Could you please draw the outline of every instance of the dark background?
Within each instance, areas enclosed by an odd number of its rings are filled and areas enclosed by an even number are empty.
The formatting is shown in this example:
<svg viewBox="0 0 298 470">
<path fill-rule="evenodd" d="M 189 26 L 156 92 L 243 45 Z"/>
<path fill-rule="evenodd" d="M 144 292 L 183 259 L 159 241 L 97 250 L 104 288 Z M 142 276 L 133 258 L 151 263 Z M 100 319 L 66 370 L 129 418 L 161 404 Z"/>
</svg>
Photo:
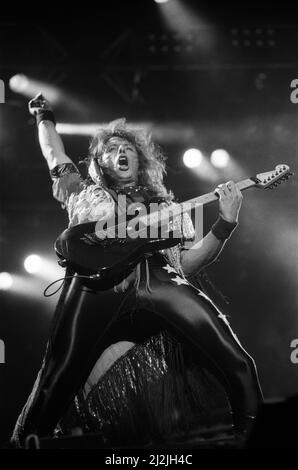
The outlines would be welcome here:
<svg viewBox="0 0 298 470">
<path fill-rule="evenodd" d="M 49 2 L 37 5 L 29 11 L 27 5 L 2 14 L 0 21 L 0 77 L 6 84 L 6 103 L 0 106 L 0 167 L 1 171 L 0 254 L 0 270 L 15 273 L 23 287 L 22 292 L 0 291 L 0 337 L 6 345 L 6 364 L 0 364 L 0 439 L 6 440 L 30 390 L 39 367 L 56 298 L 44 299 L 41 293 L 50 280 L 36 279 L 24 271 L 22 259 L 33 251 L 42 254 L 55 264 L 53 242 L 68 222 L 66 215 L 52 198 L 50 178 L 39 148 L 35 125 L 27 110 L 28 98 L 9 90 L 8 81 L 17 72 L 55 86 L 61 91 L 62 99 L 55 106 L 56 121 L 68 123 L 101 123 L 124 116 L 131 122 L 150 122 L 153 134 L 168 156 L 168 172 L 166 183 L 181 201 L 211 191 L 219 183 L 231 178 L 239 179 L 274 169 L 277 163 L 287 163 L 296 174 L 298 143 L 297 106 L 290 101 L 291 81 L 298 77 L 298 20 L 295 4 L 256 2 L 234 4 L 172 0 L 166 6 L 168 11 L 179 3 L 183 11 L 190 12 L 185 18 L 173 10 L 173 24 L 171 29 L 161 13 L 163 7 L 150 0 L 124 2 L 110 0 L 94 6 L 75 5 L 66 7 Z M 215 294 L 217 302 L 230 317 L 231 324 L 244 345 L 255 359 L 266 398 L 298 394 L 298 364 L 290 363 L 291 341 L 298 337 L 297 292 L 297 175 L 275 191 L 254 189 L 245 193 L 239 226 L 217 262 L 206 270 L 222 295 Z M 182 154 L 187 148 L 196 146 L 208 156 L 216 148 L 225 148 L 233 158 L 234 166 L 211 181 L 182 166 Z M 87 154 L 89 136 L 65 136 L 63 138 L 67 153 L 76 163 Z M 204 208 L 204 231 L 208 230 L 217 216 L 217 205 Z"/>
</svg>

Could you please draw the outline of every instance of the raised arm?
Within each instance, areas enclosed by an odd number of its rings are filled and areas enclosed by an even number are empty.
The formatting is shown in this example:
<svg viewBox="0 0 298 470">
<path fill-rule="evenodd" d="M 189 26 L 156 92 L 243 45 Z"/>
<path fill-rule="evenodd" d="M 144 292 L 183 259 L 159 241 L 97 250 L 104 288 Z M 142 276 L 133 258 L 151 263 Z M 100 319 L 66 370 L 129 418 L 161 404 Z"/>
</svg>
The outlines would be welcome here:
<svg viewBox="0 0 298 470">
<path fill-rule="evenodd" d="M 194 245 L 188 250 L 183 251 L 181 255 L 181 263 L 183 270 L 188 277 L 198 272 L 207 265 L 215 261 L 238 222 L 238 218 L 242 200 L 242 193 L 232 180 L 229 182 L 223 185 L 219 185 L 216 191 L 219 196 L 219 218 L 210 231 L 203 239 L 202 241 Z"/>
<path fill-rule="evenodd" d="M 72 160 L 66 155 L 62 140 L 55 127 L 55 122 L 45 119 L 38 123 L 38 131 L 39 141 L 42 153 L 47 162 L 50 171 L 58 165 L 66 163 L 72 163 Z M 52 109 L 48 101 L 40 94 L 39 94 L 29 102 L 29 112 L 35 116 L 45 111 L 50 111 L 49 116 L 51 116 Z"/>
</svg>

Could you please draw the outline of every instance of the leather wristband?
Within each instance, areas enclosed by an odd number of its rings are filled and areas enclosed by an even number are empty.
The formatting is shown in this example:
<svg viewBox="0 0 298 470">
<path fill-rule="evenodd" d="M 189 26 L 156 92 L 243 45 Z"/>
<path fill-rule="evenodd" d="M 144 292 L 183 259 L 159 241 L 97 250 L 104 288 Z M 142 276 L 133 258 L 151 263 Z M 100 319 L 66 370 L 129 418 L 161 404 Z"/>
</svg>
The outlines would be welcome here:
<svg viewBox="0 0 298 470">
<path fill-rule="evenodd" d="M 53 111 L 49 110 L 39 110 L 36 114 L 36 122 L 38 127 L 39 123 L 45 120 L 47 120 L 53 122 L 54 125 L 56 125 L 56 122 Z"/>
<path fill-rule="evenodd" d="M 219 217 L 212 227 L 211 226 L 211 231 L 217 239 L 221 240 L 225 240 L 228 239 L 238 224 L 237 222 L 229 222 Z"/>
</svg>

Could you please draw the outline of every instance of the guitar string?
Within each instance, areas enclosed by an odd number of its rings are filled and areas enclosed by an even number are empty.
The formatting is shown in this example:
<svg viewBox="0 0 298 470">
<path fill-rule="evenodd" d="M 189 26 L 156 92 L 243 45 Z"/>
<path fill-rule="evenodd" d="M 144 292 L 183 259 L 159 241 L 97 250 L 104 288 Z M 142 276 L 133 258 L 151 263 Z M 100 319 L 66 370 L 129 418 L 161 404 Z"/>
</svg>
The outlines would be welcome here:
<svg viewBox="0 0 298 470">
<path fill-rule="evenodd" d="M 161 216 L 162 212 L 175 212 L 175 208 L 173 209 L 168 207 L 163 209 L 160 211 L 156 211 L 151 214 L 144 216 L 140 216 L 141 217 L 146 218 L 146 225 L 150 220 L 148 221 L 153 214 L 158 214 L 158 220 L 153 222 L 158 224 L 163 221 Z M 250 178 L 237 183 L 238 187 L 242 190 L 247 189 L 251 186 L 246 186 L 249 180 L 254 182 L 252 186 L 256 186 L 256 181 L 253 180 L 253 177 Z M 188 202 L 183 202 L 179 204 L 179 210 L 177 206 L 176 208 L 178 213 L 172 215 L 172 219 L 179 218 L 177 217 L 187 211 L 187 209 L 183 210 L 183 206 Z M 115 238 L 115 229 L 114 231 L 115 226 L 113 226 L 104 231 L 105 238 Z M 144 233 L 149 227 L 151 228 L 150 222 L 149 224 L 139 231 L 138 233 L 140 238 L 143 238 L 140 234 Z M 119 233 L 119 228 L 123 227 L 127 228 L 127 224 L 126 221 L 121 223 L 116 226 Z M 204 195 L 205 197 L 210 196 L 217 193 L 211 192 Z M 95 231 L 88 235 L 96 235 L 101 231 Z M 111 233 L 112 237 L 109 237 L 109 233 Z M 203 196 L 199 196 L 200 199 Z M 136 218 L 139 217 L 137 214 Z M 138 204 L 137 202 L 133 204 Z"/>
<path fill-rule="evenodd" d="M 239 188 L 242 191 L 251 187 L 255 186 L 260 183 L 260 179 L 256 177 L 251 177 L 237 183 L 236 184 Z M 175 207 L 173 211 L 169 208 L 165 208 L 160 211 L 156 211 L 152 214 L 146 215 L 146 223 L 148 223 L 148 219 L 150 219 L 150 216 L 154 214 L 158 214 L 158 220 L 153 222 L 153 226 L 156 221 L 158 225 L 162 220 L 161 214 L 168 211 L 170 213 L 175 211 Z M 183 209 L 183 205 L 186 205 L 186 201 L 179 204 L 179 209 L 177 208 L 178 213 L 172 215 L 172 219 L 179 218 L 177 217 L 187 211 L 187 209 Z M 273 184 L 279 183 L 286 178 L 292 174 L 289 173 L 285 175 L 280 175 L 277 179 Z M 148 225 L 138 232 L 138 234 L 143 233 L 150 227 L 151 229 L 150 220 Z M 127 227 L 126 222 L 123 222 L 116 226 L 119 227 Z M 205 195 L 205 197 L 210 196 L 215 194 L 218 197 L 215 192 L 210 192 Z M 96 235 L 97 232 L 93 232 L 92 235 Z M 137 214 L 136 218 L 139 216 Z M 145 216 L 140 216 L 141 218 Z M 270 189 L 272 189 L 270 185 Z M 253 182 L 253 184 L 250 183 Z"/>
<path fill-rule="evenodd" d="M 161 212 L 162 212 L 166 212 L 166 209 L 164 209 L 160 212 L 158 211 L 153 212 L 153 213 L 146 216 L 146 220 L 147 219 L 145 223 L 148 223 L 148 219 L 154 214 L 158 214 L 158 220 L 153 222 L 153 227 L 155 223 L 159 224 L 162 220 L 160 216 L 161 216 Z M 103 231 L 105 235 L 105 238 L 115 238 L 115 226 L 109 228 L 105 231 Z M 143 237 L 139 235 L 146 232 L 149 227 L 151 229 L 152 225 L 150 225 L 150 224 L 145 226 L 145 227 L 138 231 L 138 237 L 143 238 Z M 118 228 L 118 232 L 119 232 L 119 228 L 123 227 L 123 228 L 127 229 L 127 224 L 126 222 L 122 222 L 116 226 Z M 181 215 L 180 210 L 179 213 L 172 215 L 172 219 L 178 218 L 179 215 Z M 94 231 L 89 235 L 97 235 L 98 231 Z M 145 216 L 140 216 L 140 218 L 145 218 Z M 114 236 L 109 237 L 109 233 Z M 136 215 L 136 219 L 140 215 Z M 170 209 L 169 212 L 171 212 Z M 134 220 L 133 218 L 132 221 Z M 139 220 L 138 223 L 140 222 Z M 124 237 L 119 237 L 122 238 Z"/>
</svg>

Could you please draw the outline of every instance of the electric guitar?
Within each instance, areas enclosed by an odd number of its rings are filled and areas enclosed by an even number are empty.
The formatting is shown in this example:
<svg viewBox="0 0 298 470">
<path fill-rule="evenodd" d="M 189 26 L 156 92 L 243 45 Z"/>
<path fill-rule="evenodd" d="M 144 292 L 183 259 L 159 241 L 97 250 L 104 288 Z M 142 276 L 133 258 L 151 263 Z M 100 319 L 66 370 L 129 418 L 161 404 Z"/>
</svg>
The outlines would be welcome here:
<svg viewBox="0 0 298 470">
<path fill-rule="evenodd" d="M 120 282 L 130 273 L 140 260 L 150 253 L 177 245 L 181 240 L 169 223 L 186 211 L 218 201 L 218 197 L 213 191 L 177 205 L 167 207 L 149 214 L 133 216 L 124 224 L 106 223 L 107 229 L 98 230 L 97 222 L 90 222 L 74 226 L 63 231 L 55 243 L 55 249 L 61 266 L 70 266 L 78 274 L 86 279 L 83 283 L 99 290 L 105 290 Z M 265 189 L 277 187 L 282 181 L 287 180 L 292 174 L 288 165 L 281 164 L 276 166 L 275 170 L 257 175 L 241 181 L 236 184 L 241 191 L 254 187 Z M 152 228 L 156 228 L 154 237 L 151 236 Z M 162 231 L 166 224 L 166 231 Z M 138 227 L 137 232 L 132 229 Z M 125 234 L 119 237 L 119 233 Z"/>
</svg>

